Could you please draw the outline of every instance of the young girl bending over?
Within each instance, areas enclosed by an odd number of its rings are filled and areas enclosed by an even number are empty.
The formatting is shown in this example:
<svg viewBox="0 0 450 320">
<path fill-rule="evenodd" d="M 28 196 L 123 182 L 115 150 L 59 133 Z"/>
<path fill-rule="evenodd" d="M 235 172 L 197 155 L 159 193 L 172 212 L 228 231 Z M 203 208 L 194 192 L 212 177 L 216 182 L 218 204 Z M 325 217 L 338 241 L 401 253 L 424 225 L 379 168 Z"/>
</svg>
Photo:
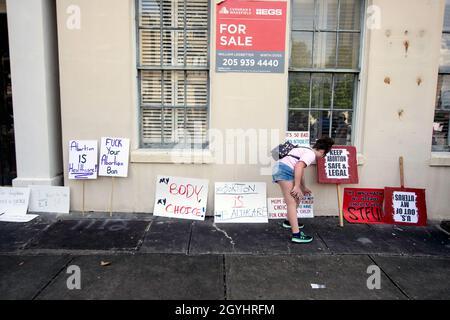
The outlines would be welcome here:
<svg viewBox="0 0 450 320">
<path fill-rule="evenodd" d="M 274 183 L 278 183 L 281 189 L 285 201 L 287 205 L 287 219 L 282 223 L 283 227 L 292 229 L 292 236 L 291 241 L 295 243 L 310 243 L 314 238 L 305 234 L 298 229 L 305 227 L 298 223 L 297 214 L 297 208 L 301 199 L 306 195 L 312 192 L 305 186 L 304 179 L 304 173 L 306 168 L 315 163 L 318 158 L 324 157 L 330 150 L 335 142 L 327 136 L 316 141 L 312 148 L 304 147 L 300 147 L 292 149 L 289 154 L 275 163 L 272 179 Z"/>
</svg>

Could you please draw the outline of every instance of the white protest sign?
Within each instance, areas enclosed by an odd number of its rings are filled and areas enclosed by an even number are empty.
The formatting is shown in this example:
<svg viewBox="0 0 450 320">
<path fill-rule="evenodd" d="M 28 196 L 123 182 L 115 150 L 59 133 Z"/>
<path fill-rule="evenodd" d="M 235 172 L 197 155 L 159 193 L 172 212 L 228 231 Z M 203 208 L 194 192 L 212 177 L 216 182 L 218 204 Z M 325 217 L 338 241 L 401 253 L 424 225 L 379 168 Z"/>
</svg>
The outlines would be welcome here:
<svg viewBox="0 0 450 320">
<path fill-rule="evenodd" d="M 414 224 L 418 223 L 419 218 L 418 215 L 417 201 L 416 197 L 417 197 L 416 193 L 412 192 L 404 192 L 394 191 L 393 194 L 394 221 L 397 222 L 410 223 Z"/>
<path fill-rule="evenodd" d="M 50 186 L 45 186 L 31 185 L 30 187 L 31 191 L 29 209 L 32 212 L 60 213 L 68 214 L 70 209 L 70 187 Z"/>
<path fill-rule="evenodd" d="M 154 215 L 158 216 L 196 220 L 204 220 L 206 215 L 209 180 L 176 177 L 157 175 L 154 211 Z"/>
<path fill-rule="evenodd" d="M 69 143 L 69 179 L 96 179 L 98 170 L 98 157 L 97 140 L 70 140 Z"/>
<path fill-rule="evenodd" d="M 332 149 L 325 158 L 325 170 L 327 179 L 349 179 L 349 154 L 348 150 L 344 149 Z"/>
<path fill-rule="evenodd" d="M 214 218 L 215 223 L 268 223 L 266 192 L 266 184 L 258 182 L 221 182 L 219 183 L 215 183 L 215 209 Z"/>
<path fill-rule="evenodd" d="M 268 215 L 269 219 L 287 219 L 287 206 L 283 198 L 268 198 Z M 299 205 L 297 208 L 297 218 L 314 218 L 313 209 L 313 205 L 314 199 L 312 195 L 305 195 L 305 197 L 301 200 Z"/>
<path fill-rule="evenodd" d="M 100 176 L 123 177 L 127 177 L 128 173 L 129 157 L 129 152 L 130 140 L 125 138 L 102 137 L 101 140 L 100 155 L 99 174 Z"/>
<path fill-rule="evenodd" d="M 309 131 L 289 131 L 287 132 L 286 133 L 286 140 L 292 143 L 292 144 L 304 147 L 310 147 L 310 135 Z"/>
<path fill-rule="evenodd" d="M 9 214 L 14 215 L 26 215 L 27 213 L 30 195 L 30 188 L 6 187 L 0 187 L 0 214 L 5 214 L 5 215 Z"/>
<path fill-rule="evenodd" d="M 28 222 L 38 217 L 38 215 L 28 214 L 18 214 L 10 213 L 6 213 L 4 214 L 0 214 L 0 222 Z"/>
</svg>

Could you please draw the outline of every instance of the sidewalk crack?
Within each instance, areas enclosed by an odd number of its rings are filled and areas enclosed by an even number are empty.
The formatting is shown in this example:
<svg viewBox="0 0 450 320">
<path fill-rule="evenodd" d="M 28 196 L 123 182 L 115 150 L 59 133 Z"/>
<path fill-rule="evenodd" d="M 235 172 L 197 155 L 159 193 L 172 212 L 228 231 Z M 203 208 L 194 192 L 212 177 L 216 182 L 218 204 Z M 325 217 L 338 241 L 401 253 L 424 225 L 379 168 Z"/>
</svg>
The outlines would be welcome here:
<svg viewBox="0 0 450 320">
<path fill-rule="evenodd" d="M 190 232 L 188 241 L 187 250 L 187 255 L 191 254 L 190 253 L 191 242 L 193 230 L 193 224 L 196 222 L 191 222 L 190 227 Z"/>
<path fill-rule="evenodd" d="M 230 240 L 230 244 L 232 245 L 233 252 L 235 249 L 235 243 L 231 236 L 230 237 L 226 231 L 221 229 L 214 223 L 212 224 L 215 229 L 225 235 L 226 238 Z"/>
<path fill-rule="evenodd" d="M 67 269 L 68 265 L 75 259 L 75 257 L 71 257 L 63 266 L 64 267 L 61 267 L 49 281 L 31 298 L 31 300 L 35 300 L 53 281 L 60 275 L 63 270 Z"/>
<path fill-rule="evenodd" d="M 387 273 L 375 260 L 372 256 L 372 255 L 369 254 L 368 256 L 370 260 L 371 259 L 374 264 L 378 266 L 383 273 L 394 286 L 409 300 L 414 300 L 395 282 Z"/>
<path fill-rule="evenodd" d="M 223 258 L 223 273 L 224 289 L 224 300 L 228 300 L 227 293 L 227 284 L 226 267 L 226 257 L 224 253 Z"/>
<path fill-rule="evenodd" d="M 142 246 L 144 242 L 146 237 L 147 237 L 147 234 L 149 231 L 153 222 L 153 220 L 151 220 L 149 224 L 146 228 L 141 239 L 138 241 L 137 245 L 134 250 L 136 251 L 134 252 L 138 252 Z"/>
</svg>

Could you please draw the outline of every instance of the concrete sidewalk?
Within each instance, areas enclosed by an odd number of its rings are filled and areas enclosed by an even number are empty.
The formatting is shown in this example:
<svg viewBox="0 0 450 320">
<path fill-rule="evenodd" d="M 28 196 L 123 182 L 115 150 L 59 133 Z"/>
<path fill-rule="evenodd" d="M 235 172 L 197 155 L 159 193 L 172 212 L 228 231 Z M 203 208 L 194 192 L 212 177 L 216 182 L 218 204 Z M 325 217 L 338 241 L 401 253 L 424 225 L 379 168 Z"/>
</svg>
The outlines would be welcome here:
<svg viewBox="0 0 450 320">
<path fill-rule="evenodd" d="M 385 225 L 350 225 L 340 228 L 336 217 L 318 217 L 304 221 L 306 233 L 315 236 L 313 243 L 305 245 L 290 243 L 289 231 L 280 227 L 282 220 L 273 220 L 266 224 L 214 224 L 212 218 L 201 221 L 174 220 L 139 214 L 116 214 L 92 213 L 84 217 L 78 213 L 64 216 L 43 215 L 27 224 L 0 223 L 0 299 L 168 299 L 192 300 L 275 299 L 450 299 L 450 236 L 441 229 L 437 223 L 432 223 L 427 227 L 409 227 Z M 79 266 L 81 273 L 81 290 L 67 289 L 68 266 Z M 372 274 L 367 271 L 371 265 L 379 268 L 381 289 L 368 290 L 367 283 Z"/>
</svg>

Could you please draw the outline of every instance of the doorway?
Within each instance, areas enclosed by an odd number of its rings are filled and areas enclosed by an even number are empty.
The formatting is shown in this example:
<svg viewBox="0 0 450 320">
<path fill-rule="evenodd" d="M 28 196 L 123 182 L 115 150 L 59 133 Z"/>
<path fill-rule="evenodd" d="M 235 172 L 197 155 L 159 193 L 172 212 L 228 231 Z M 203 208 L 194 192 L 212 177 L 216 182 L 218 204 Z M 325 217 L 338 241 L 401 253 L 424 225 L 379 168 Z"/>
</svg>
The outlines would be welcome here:
<svg viewBox="0 0 450 320">
<path fill-rule="evenodd" d="M 11 72 L 10 66 L 8 37 L 7 16 L 5 13 L 0 13 L 0 186 L 8 186 L 12 185 L 12 180 L 17 178 L 15 152 L 14 127 L 12 100 Z"/>
</svg>

